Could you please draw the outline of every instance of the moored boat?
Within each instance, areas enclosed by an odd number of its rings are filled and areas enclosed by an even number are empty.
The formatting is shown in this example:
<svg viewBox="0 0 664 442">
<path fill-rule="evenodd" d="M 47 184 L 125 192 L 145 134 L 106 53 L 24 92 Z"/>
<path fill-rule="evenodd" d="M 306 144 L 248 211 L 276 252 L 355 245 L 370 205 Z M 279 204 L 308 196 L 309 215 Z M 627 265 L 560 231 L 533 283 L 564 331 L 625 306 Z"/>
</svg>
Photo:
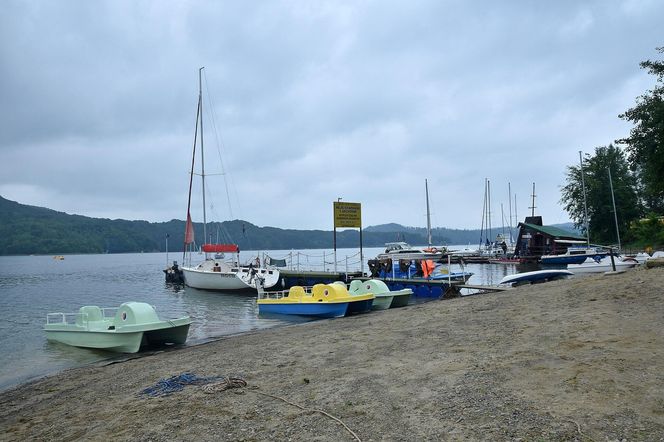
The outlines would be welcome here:
<svg viewBox="0 0 664 442">
<path fill-rule="evenodd" d="M 101 308 L 97 306 L 82 306 L 77 313 L 48 313 L 47 322 L 44 328 L 48 340 L 60 342 L 72 346 L 99 349 L 127 353 L 135 353 L 143 346 L 151 345 L 178 344 L 185 344 L 191 322 L 189 317 L 167 320 L 160 320 L 153 307 L 147 303 L 137 302 L 127 302 L 116 308 Z"/>
<path fill-rule="evenodd" d="M 616 271 L 625 270 L 637 266 L 639 263 L 635 258 L 623 258 L 616 256 L 613 257 L 613 263 L 611 255 L 601 259 L 586 258 L 586 260 L 579 264 L 567 264 L 567 270 L 576 274 L 585 273 L 592 273 L 609 272 L 614 270 L 614 264 Z"/>
<path fill-rule="evenodd" d="M 399 290 L 391 291 L 383 281 L 373 279 L 371 280 L 354 280 L 350 282 L 349 293 L 356 295 L 360 295 L 371 293 L 375 296 L 371 309 L 375 310 L 382 310 L 407 305 L 409 299 L 412 294 L 412 289 L 407 288 Z"/>
<path fill-rule="evenodd" d="M 203 209 L 203 237 L 208 240 L 205 198 L 206 193 L 204 163 L 202 81 L 201 72 L 203 68 L 199 68 L 199 92 L 195 134 L 191 165 L 184 245 L 186 250 L 189 245 L 189 260 L 185 261 L 184 255 L 183 262 L 187 264 L 180 267 L 185 284 L 191 287 L 199 289 L 225 291 L 250 290 L 256 290 L 255 279 L 263 278 L 263 287 L 269 288 L 275 285 L 279 280 L 279 269 L 260 267 L 260 263 L 247 265 L 240 265 L 239 254 L 239 248 L 237 244 L 203 244 L 201 250 L 205 255 L 204 261 L 197 265 L 192 265 L 191 258 L 194 242 L 194 231 L 190 213 L 193 175 L 197 174 L 201 176 Z M 200 146 L 200 173 L 194 173 L 197 140 Z M 234 259 L 230 262 L 224 261 L 224 253 L 230 253 L 234 255 Z"/>
<path fill-rule="evenodd" d="M 288 291 L 268 292 L 259 291 L 257 303 L 260 314 L 277 314 L 311 316 L 329 318 L 345 316 L 348 312 L 350 304 L 374 299 L 373 294 L 364 296 L 351 296 L 343 284 L 316 284 L 308 290 L 301 286 L 293 286 Z"/>
<path fill-rule="evenodd" d="M 607 256 L 607 251 L 600 247 L 576 246 L 569 246 L 565 252 L 566 253 L 551 255 L 544 255 L 539 258 L 542 265 L 553 265 L 580 264 L 584 262 L 587 258 L 600 259 Z M 561 239 L 555 242 L 563 242 Z"/>
</svg>

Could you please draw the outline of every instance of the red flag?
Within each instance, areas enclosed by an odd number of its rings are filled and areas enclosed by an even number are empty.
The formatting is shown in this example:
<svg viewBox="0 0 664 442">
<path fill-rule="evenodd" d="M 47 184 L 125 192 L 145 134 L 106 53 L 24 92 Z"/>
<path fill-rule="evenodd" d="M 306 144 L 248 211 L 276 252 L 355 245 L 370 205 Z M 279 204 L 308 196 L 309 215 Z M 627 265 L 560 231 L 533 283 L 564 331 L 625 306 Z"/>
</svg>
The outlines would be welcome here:
<svg viewBox="0 0 664 442">
<path fill-rule="evenodd" d="M 184 243 L 186 244 L 190 244 L 194 242 L 194 233 L 193 226 L 190 215 L 188 212 L 187 217 L 185 231 L 185 236 Z"/>
</svg>

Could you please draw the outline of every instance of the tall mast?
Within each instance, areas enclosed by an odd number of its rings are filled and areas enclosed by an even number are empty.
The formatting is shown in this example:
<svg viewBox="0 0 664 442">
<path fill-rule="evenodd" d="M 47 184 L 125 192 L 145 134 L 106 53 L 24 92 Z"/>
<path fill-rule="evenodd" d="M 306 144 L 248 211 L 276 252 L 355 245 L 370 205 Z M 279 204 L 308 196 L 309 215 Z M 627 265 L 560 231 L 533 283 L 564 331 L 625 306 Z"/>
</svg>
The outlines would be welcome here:
<svg viewBox="0 0 664 442">
<path fill-rule="evenodd" d="M 427 233 L 428 247 L 430 248 L 432 245 L 431 227 L 430 216 L 429 198 L 428 191 L 428 183 L 426 178 L 425 181 L 426 202 L 427 214 Z"/>
<path fill-rule="evenodd" d="M 185 230 L 185 239 L 183 249 L 183 264 L 185 261 L 186 250 L 188 244 L 193 244 L 193 225 L 191 221 L 190 211 L 191 207 L 191 197 L 193 182 L 195 164 L 196 148 L 199 123 L 199 119 L 201 115 L 201 95 L 199 91 L 199 97 L 197 105 L 197 111 L 196 116 L 195 129 L 192 152 L 192 159 L 191 164 L 189 186 L 187 210 L 187 220 Z M 192 241 L 192 243 L 188 243 L 187 240 Z M 199 74 L 199 84 L 200 82 L 200 72 Z M 191 253 L 191 245 L 189 248 Z"/>
<path fill-rule="evenodd" d="M 535 184 L 533 181 L 533 185 L 532 198 L 532 206 L 530 207 L 531 209 L 531 216 L 534 217 L 534 209 L 536 208 L 535 203 L 535 196 L 536 198 L 535 189 Z"/>
<path fill-rule="evenodd" d="M 206 215 L 205 179 L 204 156 L 203 129 L 203 118 L 202 85 L 202 71 L 204 67 L 199 68 L 199 96 L 200 118 L 200 130 L 201 164 L 202 193 L 203 209 L 203 245 L 207 240 Z"/>
<path fill-rule="evenodd" d="M 608 171 L 612 200 L 614 215 L 616 231 L 618 243 L 618 250 L 622 249 L 621 248 L 621 244 L 619 230 L 618 226 L 617 213 L 615 203 L 614 191 L 613 188 L 611 175 L 610 164 L 608 170 Z"/>
<path fill-rule="evenodd" d="M 587 242 L 587 246 L 590 247 L 589 238 L 589 228 L 588 217 L 587 202 L 585 185 L 583 165 L 582 156 L 582 151 L 579 151 L 580 165 L 580 169 L 582 184 L 583 197 L 584 207 L 584 215 L 585 213 L 584 221 L 586 233 Z"/>
<path fill-rule="evenodd" d="M 483 204 L 482 220 L 480 232 L 480 239 L 479 243 L 478 250 L 481 250 L 483 246 L 483 236 L 484 232 L 486 215 L 487 193 L 487 185 L 486 187 L 487 178 L 485 178 L 485 188 Z"/>
<path fill-rule="evenodd" d="M 511 245 L 513 241 L 512 216 L 512 212 L 511 191 L 511 184 L 512 183 L 508 182 L 508 192 L 509 212 L 509 240 Z"/>
<path fill-rule="evenodd" d="M 492 232 L 491 213 L 491 201 L 490 184 L 490 180 L 487 179 L 487 209 L 488 225 L 487 223 L 488 229 L 488 234 L 487 238 L 491 243 L 493 240 Z"/>
</svg>

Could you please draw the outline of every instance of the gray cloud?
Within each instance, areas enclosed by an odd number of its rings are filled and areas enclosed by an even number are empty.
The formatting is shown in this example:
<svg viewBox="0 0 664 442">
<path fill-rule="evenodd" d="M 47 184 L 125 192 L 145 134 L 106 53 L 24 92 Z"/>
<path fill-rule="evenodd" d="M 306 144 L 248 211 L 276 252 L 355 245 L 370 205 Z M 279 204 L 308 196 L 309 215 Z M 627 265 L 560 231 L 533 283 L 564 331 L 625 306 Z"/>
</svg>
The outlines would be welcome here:
<svg viewBox="0 0 664 442">
<path fill-rule="evenodd" d="M 476 228 L 481 220 L 484 177 L 492 181 L 494 219 L 500 220 L 500 203 L 508 210 L 507 182 L 517 196 L 519 219 L 528 211 L 533 181 L 537 186 L 537 211 L 550 224 L 568 219 L 558 203 L 566 166 L 578 162 L 578 150 L 590 151 L 628 133 L 629 127 L 616 116 L 634 104 L 634 99 L 652 85 L 652 79 L 638 68 L 639 61 L 656 57 L 654 48 L 663 44 L 657 31 L 664 7 L 655 1 L 522 3 L 437 1 L 403 2 L 163 2 L 5 1 L 0 23 L 0 196 L 26 203 L 89 216 L 163 221 L 184 217 L 197 93 L 197 69 L 205 65 L 206 170 L 227 175 L 209 177 L 209 199 L 215 219 L 244 218 L 256 224 L 292 228 L 331 228 L 332 200 L 362 201 L 364 225 L 392 222 L 425 225 L 424 178 L 428 178 L 435 226 Z"/>
</svg>

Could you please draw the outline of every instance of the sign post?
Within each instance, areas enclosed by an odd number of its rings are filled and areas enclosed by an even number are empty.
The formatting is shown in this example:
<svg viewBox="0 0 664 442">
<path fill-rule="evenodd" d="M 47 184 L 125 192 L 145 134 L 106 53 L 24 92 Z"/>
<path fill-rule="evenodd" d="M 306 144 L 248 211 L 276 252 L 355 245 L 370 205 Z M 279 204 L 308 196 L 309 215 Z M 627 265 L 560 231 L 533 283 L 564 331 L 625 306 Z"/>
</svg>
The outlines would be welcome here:
<svg viewBox="0 0 664 442">
<path fill-rule="evenodd" d="M 360 228 L 360 256 L 361 272 L 363 273 L 362 233 L 361 212 L 361 203 L 355 203 L 336 201 L 338 202 L 333 202 L 334 222 L 334 270 L 337 271 L 337 258 L 336 235 L 336 228 Z"/>
</svg>

